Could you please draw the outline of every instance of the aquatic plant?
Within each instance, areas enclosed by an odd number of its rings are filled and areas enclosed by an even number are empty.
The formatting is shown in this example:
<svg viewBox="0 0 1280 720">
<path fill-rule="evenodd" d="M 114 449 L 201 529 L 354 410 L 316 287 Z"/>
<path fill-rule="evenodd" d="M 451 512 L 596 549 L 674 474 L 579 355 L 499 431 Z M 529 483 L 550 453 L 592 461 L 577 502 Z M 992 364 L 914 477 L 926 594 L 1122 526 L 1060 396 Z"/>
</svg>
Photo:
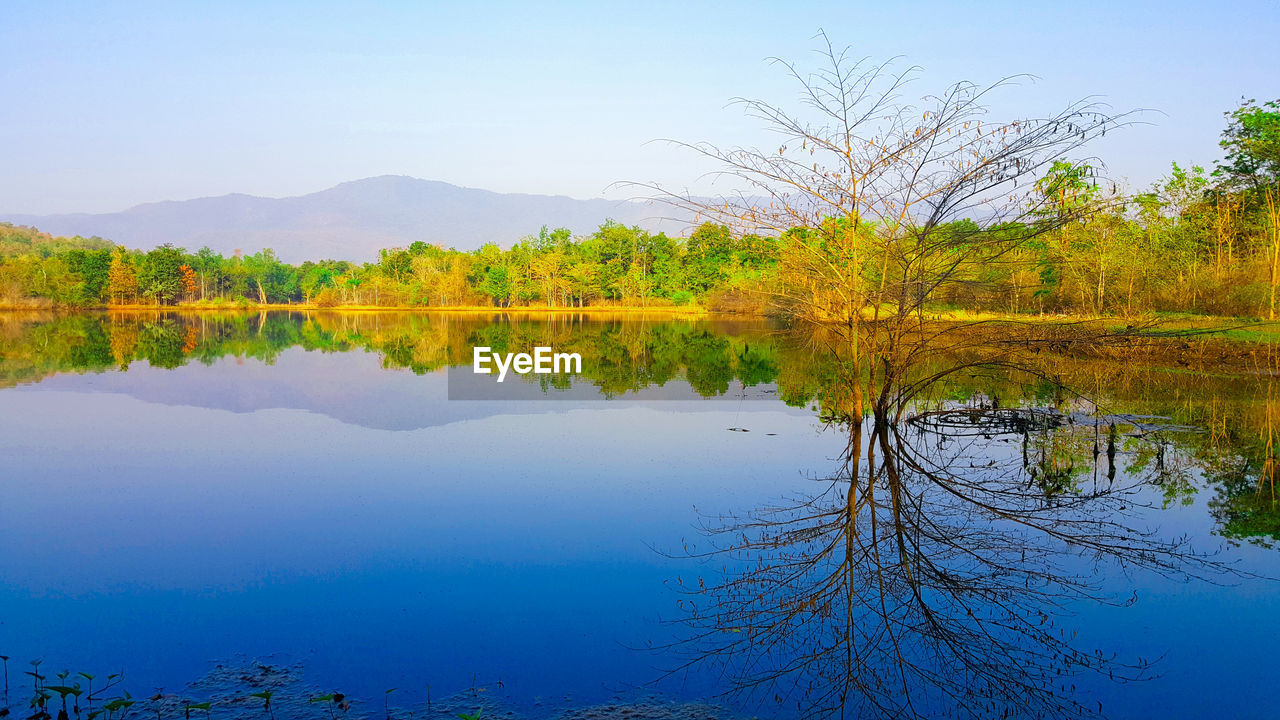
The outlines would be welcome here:
<svg viewBox="0 0 1280 720">
<path fill-rule="evenodd" d="M 336 720 L 337 716 L 337 711 L 341 710 L 344 715 L 351 705 L 344 694 L 336 691 L 326 695 L 316 697 L 309 700 L 310 703 L 325 703 L 331 720 Z"/>
<path fill-rule="evenodd" d="M 271 706 L 271 699 L 274 693 L 268 689 L 260 692 L 250 694 L 250 697 L 258 698 L 263 700 L 263 705 L 264 709 L 272 720 L 274 720 L 274 712 Z"/>
<path fill-rule="evenodd" d="M 90 720 L 100 715 L 102 711 L 94 712 L 93 705 L 95 699 L 101 699 L 101 694 L 106 692 L 123 682 L 123 673 L 113 673 L 108 675 L 104 686 L 96 691 L 92 690 L 92 683 L 96 676 L 90 674 L 81 672 L 80 676 L 86 678 L 88 685 L 88 690 L 86 696 L 88 715 Z"/>
<path fill-rule="evenodd" d="M 89 720 L 92 720 L 99 715 L 105 712 L 106 720 L 124 720 L 128 715 L 131 708 L 136 702 L 132 698 L 127 691 L 123 693 L 123 697 L 114 698 L 103 703 L 102 711 L 90 715 Z"/>
<path fill-rule="evenodd" d="M 73 686 L 64 684 L 56 685 L 51 685 L 44 688 L 46 696 L 49 692 L 57 693 L 60 697 L 61 707 L 57 720 L 68 720 L 69 716 L 67 706 L 67 697 L 72 696 L 76 697 L 75 712 L 78 717 L 79 715 L 78 699 L 83 693 L 83 691 L 78 683 Z M 59 679 L 65 683 L 66 679 L 69 674 L 68 670 L 58 674 Z"/>
<path fill-rule="evenodd" d="M 190 720 L 192 710 L 204 710 L 207 719 L 211 714 L 211 703 L 207 701 L 206 702 L 194 703 L 188 700 L 183 700 L 184 716 L 185 720 Z"/>
</svg>

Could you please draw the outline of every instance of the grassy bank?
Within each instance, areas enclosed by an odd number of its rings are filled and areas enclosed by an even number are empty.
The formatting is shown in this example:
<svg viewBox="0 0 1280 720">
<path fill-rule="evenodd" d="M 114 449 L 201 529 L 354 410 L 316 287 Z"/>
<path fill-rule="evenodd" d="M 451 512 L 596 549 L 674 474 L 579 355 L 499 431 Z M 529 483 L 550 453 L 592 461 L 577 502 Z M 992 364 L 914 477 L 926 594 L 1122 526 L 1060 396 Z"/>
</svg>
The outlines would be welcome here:
<svg viewBox="0 0 1280 720">
<path fill-rule="evenodd" d="M 1273 321 L 1250 317 L 1217 316 L 1186 313 L 1157 313 L 1132 317 L 1084 315 L 1080 314 L 1012 314 L 958 309 L 936 311 L 935 318 L 960 322 L 994 322 L 1007 321 L 1047 323 L 1102 322 L 1111 330 L 1121 331 L 1147 327 L 1154 334 L 1187 335 L 1202 339 L 1206 337 L 1239 342 L 1280 342 L 1280 320 Z"/>
</svg>

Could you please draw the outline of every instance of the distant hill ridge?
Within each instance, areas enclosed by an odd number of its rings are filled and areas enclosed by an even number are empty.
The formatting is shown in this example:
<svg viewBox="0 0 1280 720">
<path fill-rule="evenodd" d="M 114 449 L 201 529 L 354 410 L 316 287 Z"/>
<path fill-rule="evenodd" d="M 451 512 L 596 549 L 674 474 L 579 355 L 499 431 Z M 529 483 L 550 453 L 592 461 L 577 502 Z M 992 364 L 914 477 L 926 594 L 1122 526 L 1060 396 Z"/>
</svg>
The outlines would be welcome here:
<svg viewBox="0 0 1280 720">
<path fill-rule="evenodd" d="M 269 198 L 240 194 L 142 204 L 120 212 L 98 214 L 0 215 L 0 221 L 31 226 L 55 235 L 98 236 L 126 246 L 146 249 L 168 242 L 193 250 L 205 245 L 226 255 L 239 248 L 248 254 L 269 246 L 287 262 L 327 258 L 363 261 L 375 259 L 379 248 L 403 246 L 418 240 L 470 250 L 492 241 L 505 247 L 547 225 L 587 234 L 607 219 L 676 234 L 685 228 L 674 222 L 657 219 L 670 209 L 643 203 L 600 199 L 580 200 L 564 196 L 501 193 L 409 177 L 388 175 L 342 183 L 326 190 L 295 197 Z"/>
</svg>

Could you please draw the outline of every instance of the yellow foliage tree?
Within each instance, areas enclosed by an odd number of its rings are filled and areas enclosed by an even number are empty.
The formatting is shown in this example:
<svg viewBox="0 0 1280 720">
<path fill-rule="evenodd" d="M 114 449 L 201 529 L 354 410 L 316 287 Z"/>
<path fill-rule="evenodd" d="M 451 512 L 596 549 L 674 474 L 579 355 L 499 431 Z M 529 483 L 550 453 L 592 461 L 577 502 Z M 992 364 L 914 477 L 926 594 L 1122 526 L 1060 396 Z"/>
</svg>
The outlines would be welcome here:
<svg viewBox="0 0 1280 720">
<path fill-rule="evenodd" d="M 138 286 L 136 272 L 122 250 L 114 255 L 108 270 L 108 295 L 113 304 L 124 304 L 135 300 L 138 293 Z"/>
</svg>

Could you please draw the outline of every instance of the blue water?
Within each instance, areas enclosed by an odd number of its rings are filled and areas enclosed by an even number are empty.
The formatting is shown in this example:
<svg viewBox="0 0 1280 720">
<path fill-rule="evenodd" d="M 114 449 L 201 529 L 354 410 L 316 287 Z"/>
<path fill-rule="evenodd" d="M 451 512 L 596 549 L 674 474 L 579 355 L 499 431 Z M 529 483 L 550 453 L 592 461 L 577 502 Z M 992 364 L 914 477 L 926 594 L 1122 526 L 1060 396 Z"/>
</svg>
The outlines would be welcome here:
<svg viewBox="0 0 1280 720">
<path fill-rule="evenodd" d="M 676 604 L 665 584 L 682 566 L 657 552 L 693 534 L 694 506 L 750 505 L 802 480 L 800 471 L 837 451 L 811 413 L 763 403 L 596 403 L 588 408 L 553 402 L 459 408 L 460 419 L 444 408 L 444 376 L 388 371 L 370 354 L 323 355 L 291 349 L 272 366 L 228 360 L 164 371 L 137 364 L 122 376 L 70 376 L 0 392 L 0 456 L 6 457 L 0 527 L 0 645 L 14 658 L 43 657 L 60 667 L 125 670 L 142 689 L 176 689 L 223 656 L 283 653 L 305 660 L 312 679 L 371 696 L 391 687 L 455 690 L 499 678 L 514 696 L 595 698 L 655 679 L 662 657 L 632 649 L 663 638 Z M 361 425 L 357 417 L 384 410 L 414 429 L 392 430 Z M 241 397 L 209 391 L 244 378 Z M 326 414 L 338 402 L 348 422 Z M 745 424 L 755 433 L 726 432 L 725 428 Z"/>
<path fill-rule="evenodd" d="M 714 400 L 574 402 L 448 402 L 446 373 L 386 369 L 376 352 L 318 353 L 291 348 L 270 363 L 232 358 L 162 370 L 137 361 L 125 372 L 59 375 L 0 391 L 0 649 L 16 678 L 30 658 L 45 658 L 45 668 L 125 673 L 134 694 L 176 690 L 232 656 L 299 662 L 311 683 L 371 699 L 396 686 L 400 697 L 438 696 L 500 681 L 512 707 L 528 714 L 650 693 L 677 700 L 713 699 L 728 684 L 713 668 L 660 680 L 681 658 L 659 648 L 679 634 L 676 582 L 708 571 L 681 554 L 686 542 L 701 542 L 695 525 L 703 514 L 746 511 L 814 490 L 813 475 L 829 474 L 847 439 L 823 425 L 811 410 L 769 401 Z M 1272 670 L 1280 660 L 1280 596 L 1273 582 L 1244 578 L 1213 584 L 1166 580 L 1141 571 L 1107 576 L 1116 597 L 1139 596 L 1130 608 L 1077 603 L 1063 622 L 1100 647 L 1163 659 L 1160 679 L 1122 686 L 1097 677 L 1077 680 L 1080 701 L 1118 717 L 1270 717 Z M 1145 517 L 1164 534 L 1190 533 L 1211 549 L 1222 547 L 1202 502 Z M 1223 550 L 1243 568 L 1279 576 L 1278 550 L 1244 545 Z M 788 713 L 751 706 L 741 712 Z"/>
</svg>

